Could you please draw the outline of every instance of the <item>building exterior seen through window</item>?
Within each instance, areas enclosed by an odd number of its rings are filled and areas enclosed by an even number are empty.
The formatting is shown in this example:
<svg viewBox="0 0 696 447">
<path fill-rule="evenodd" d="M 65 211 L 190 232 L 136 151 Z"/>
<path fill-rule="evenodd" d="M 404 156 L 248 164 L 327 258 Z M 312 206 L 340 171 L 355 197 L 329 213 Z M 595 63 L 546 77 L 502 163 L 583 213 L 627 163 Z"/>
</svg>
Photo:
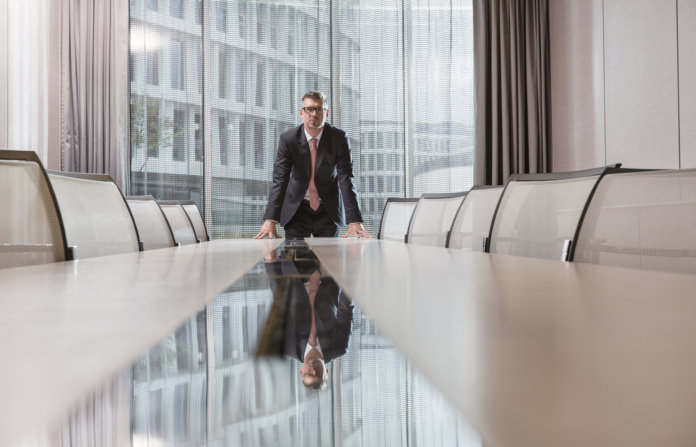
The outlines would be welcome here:
<svg viewBox="0 0 696 447">
<path fill-rule="evenodd" d="M 471 1 L 412 0 L 408 10 L 397 0 L 339 0 L 330 3 L 299 1 L 130 0 L 130 78 L 130 195 L 149 194 L 158 199 L 195 200 L 208 221 L 212 238 L 250 237 L 257 233 L 265 210 L 279 135 L 302 123 L 298 112 L 302 95 L 309 90 L 320 90 L 328 96 L 329 122 L 349 133 L 355 177 L 367 231 L 377 232 L 384 205 L 388 197 L 417 197 L 424 193 L 465 191 L 473 185 L 473 31 Z"/>
</svg>

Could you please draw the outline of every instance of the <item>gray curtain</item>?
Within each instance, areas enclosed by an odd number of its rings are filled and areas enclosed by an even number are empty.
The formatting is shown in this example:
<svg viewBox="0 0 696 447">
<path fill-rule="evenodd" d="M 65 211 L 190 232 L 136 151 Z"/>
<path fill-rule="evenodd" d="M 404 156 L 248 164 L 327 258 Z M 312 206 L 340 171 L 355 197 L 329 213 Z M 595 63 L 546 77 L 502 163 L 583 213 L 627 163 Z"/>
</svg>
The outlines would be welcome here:
<svg viewBox="0 0 696 447">
<path fill-rule="evenodd" d="M 474 178 L 474 185 L 493 185 L 504 184 L 510 175 L 517 173 L 538 173 L 551 172 L 551 102 L 548 11 L 548 0 L 474 0 L 475 119 L 476 136 Z"/>
<path fill-rule="evenodd" d="M 61 131 L 62 171 L 110 174 L 119 186 L 123 186 L 122 158 L 127 148 L 128 98 L 128 35 L 129 29 L 128 0 L 63 0 L 62 85 L 62 127 Z"/>
</svg>

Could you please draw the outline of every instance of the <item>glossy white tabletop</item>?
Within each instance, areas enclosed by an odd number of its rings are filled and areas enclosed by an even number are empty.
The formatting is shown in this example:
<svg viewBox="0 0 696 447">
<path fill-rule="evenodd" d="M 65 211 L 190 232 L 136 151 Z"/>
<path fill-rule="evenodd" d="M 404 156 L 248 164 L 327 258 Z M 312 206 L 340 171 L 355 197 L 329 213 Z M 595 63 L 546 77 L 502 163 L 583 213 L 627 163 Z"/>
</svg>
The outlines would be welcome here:
<svg viewBox="0 0 696 447">
<path fill-rule="evenodd" d="M 12 269 L 0 270 L 0 445 L 6 445 L 32 429 L 58 416 L 80 398 L 112 375 L 129 366 L 135 358 L 145 352 L 199 309 L 241 277 L 269 252 L 277 247 L 283 240 L 219 240 L 180 247 Z"/>
<path fill-rule="evenodd" d="M 696 277 L 692 276 L 576 264 L 443 249 L 372 240 L 313 239 L 308 241 L 321 263 L 322 270 L 331 274 L 385 335 L 389 337 L 479 429 L 487 445 L 498 447 L 617 446 L 696 446 Z"/>
</svg>

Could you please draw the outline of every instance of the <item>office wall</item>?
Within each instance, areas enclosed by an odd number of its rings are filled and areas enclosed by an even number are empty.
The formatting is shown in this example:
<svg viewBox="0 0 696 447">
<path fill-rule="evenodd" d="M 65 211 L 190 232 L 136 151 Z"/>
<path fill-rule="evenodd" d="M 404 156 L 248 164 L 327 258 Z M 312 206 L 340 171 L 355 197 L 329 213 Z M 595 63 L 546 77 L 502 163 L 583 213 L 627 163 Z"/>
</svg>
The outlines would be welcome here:
<svg viewBox="0 0 696 447">
<path fill-rule="evenodd" d="M 696 167 L 696 0 L 550 0 L 553 165 L 556 172 L 584 169 L 620 162 L 626 167 L 649 168 L 681 168 Z"/>
<path fill-rule="evenodd" d="M 46 167 L 60 170 L 61 74 L 60 41 L 60 21 L 61 1 L 53 0 L 0 0 L 0 149 L 23 150 L 32 150 L 38 153 Z"/>
</svg>

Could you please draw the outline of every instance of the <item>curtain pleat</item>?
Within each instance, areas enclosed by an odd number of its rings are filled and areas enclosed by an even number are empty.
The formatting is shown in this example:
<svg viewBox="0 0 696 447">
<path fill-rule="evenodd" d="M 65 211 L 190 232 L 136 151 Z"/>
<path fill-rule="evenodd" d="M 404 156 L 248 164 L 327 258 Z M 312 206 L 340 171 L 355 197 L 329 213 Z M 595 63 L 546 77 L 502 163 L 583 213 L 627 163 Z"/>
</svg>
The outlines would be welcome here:
<svg viewBox="0 0 696 447">
<path fill-rule="evenodd" d="M 551 171 L 550 146 L 550 73 L 548 18 L 548 0 L 474 0 L 475 114 L 476 144 L 475 149 L 474 184 L 503 185 L 510 175 L 518 173 L 542 173 Z"/>
<path fill-rule="evenodd" d="M 128 66 L 128 0 L 65 0 L 63 4 L 63 93 L 63 111 L 61 135 L 62 155 L 62 171 L 109 174 L 120 187 L 124 186 L 122 166 L 122 159 L 127 138 L 128 108 Z"/>
</svg>

